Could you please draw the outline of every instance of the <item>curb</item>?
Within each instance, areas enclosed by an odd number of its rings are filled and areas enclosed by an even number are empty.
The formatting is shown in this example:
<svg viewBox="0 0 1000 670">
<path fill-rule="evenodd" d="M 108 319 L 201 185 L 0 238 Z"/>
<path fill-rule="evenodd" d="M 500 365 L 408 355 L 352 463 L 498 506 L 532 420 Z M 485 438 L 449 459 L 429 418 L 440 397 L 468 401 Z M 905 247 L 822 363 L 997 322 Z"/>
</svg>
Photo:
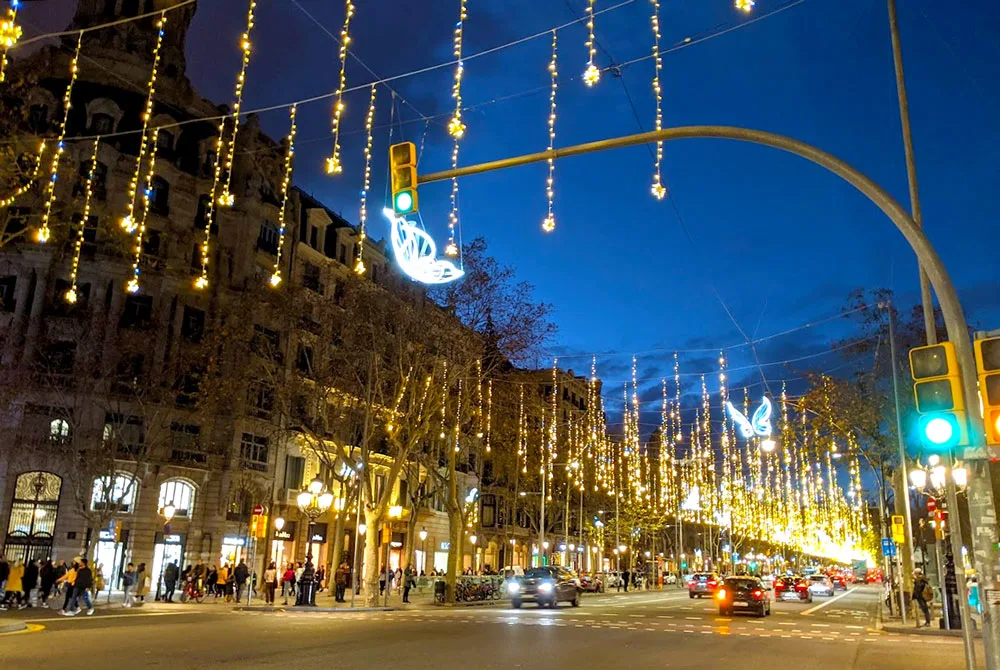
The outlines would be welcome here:
<svg viewBox="0 0 1000 670">
<path fill-rule="evenodd" d="M 387 612 L 401 609 L 397 607 L 378 607 L 370 608 L 366 607 L 348 608 L 301 607 L 293 606 L 284 607 L 280 606 L 276 607 L 272 606 L 243 606 L 239 607 L 234 607 L 232 611 L 261 612 L 279 612 L 302 613 L 336 613 L 369 612 Z"/>
<path fill-rule="evenodd" d="M 0 633 L 20 632 L 27 629 L 27 625 L 24 621 L 16 620 L 9 620 L 11 621 L 0 622 Z"/>
</svg>

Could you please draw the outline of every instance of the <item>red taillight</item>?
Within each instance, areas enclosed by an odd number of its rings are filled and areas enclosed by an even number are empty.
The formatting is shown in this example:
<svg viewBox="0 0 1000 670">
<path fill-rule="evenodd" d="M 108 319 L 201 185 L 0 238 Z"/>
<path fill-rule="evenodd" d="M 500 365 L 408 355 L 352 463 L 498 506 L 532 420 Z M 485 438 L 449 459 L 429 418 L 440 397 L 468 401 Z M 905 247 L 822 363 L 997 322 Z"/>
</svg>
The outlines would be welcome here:
<svg viewBox="0 0 1000 670">
<path fill-rule="evenodd" d="M 709 580 L 706 584 L 710 587 L 715 587 L 717 584 L 718 583 L 714 580 Z"/>
<path fill-rule="evenodd" d="M 756 589 L 752 591 L 752 594 L 755 599 L 760 599 L 763 597 L 763 593 L 761 589 Z"/>
</svg>

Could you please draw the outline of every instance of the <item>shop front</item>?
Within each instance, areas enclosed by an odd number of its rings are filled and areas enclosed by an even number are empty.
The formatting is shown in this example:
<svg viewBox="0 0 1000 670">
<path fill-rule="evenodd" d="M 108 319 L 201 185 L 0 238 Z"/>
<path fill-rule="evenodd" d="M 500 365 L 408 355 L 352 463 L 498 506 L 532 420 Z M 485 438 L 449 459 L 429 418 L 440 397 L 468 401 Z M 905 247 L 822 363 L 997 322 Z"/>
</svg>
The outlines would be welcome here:
<svg viewBox="0 0 1000 670">
<path fill-rule="evenodd" d="M 178 569 L 178 573 L 184 569 L 184 560 L 185 538 L 184 534 L 178 533 L 170 533 L 156 532 L 154 540 L 154 554 L 152 566 L 151 578 L 157 581 L 156 598 L 159 599 L 162 589 L 162 574 L 168 564 L 176 562 Z"/>
<path fill-rule="evenodd" d="M 295 553 L 295 541 L 297 530 L 297 521 L 291 520 L 285 521 L 281 529 L 275 529 L 273 535 L 268 560 L 275 562 L 276 566 L 282 567 L 288 563 L 294 561 Z"/>
<path fill-rule="evenodd" d="M 95 560 L 95 567 L 99 569 L 106 583 L 116 590 L 120 588 L 119 578 L 127 561 L 126 555 L 130 532 L 122 527 L 122 522 L 112 520 L 107 528 L 101 529 L 98 534 L 98 543 Z"/>
<path fill-rule="evenodd" d="M 321 523 L 313 522 L 308 525 L 306 538 L 307 544 L 307 550 L 306 554 L 310 556 L 314 567 L 317 568 L 322 565 L 326 565 L 327 557 L 327 543 L 328 523 Z"/>
<path fill-rule="evenodd" d="M 218 564 L 220 568 L 224 565 L 235 566 L 239 561 L 247 558 L 247 539 L 242 536 L 224 536 L 222 540 L 222 545 Z"/>
</svg>

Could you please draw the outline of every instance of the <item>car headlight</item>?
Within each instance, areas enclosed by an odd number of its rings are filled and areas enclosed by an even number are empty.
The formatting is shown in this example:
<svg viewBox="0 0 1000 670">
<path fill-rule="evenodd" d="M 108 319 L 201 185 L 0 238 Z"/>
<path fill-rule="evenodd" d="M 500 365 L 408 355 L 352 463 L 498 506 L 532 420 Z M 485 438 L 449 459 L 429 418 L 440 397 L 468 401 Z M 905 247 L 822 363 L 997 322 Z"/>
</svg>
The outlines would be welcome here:
<svg viewBox="0 0 1000 670">
<path fill-rule="evenodd" d="M 515 593 L 519 592 L 520 588 L 519 583 L 513 581 L 508 583 L 507 587 L 508 593 Z"/>
<path fill-rule="evenodd" d="M 553 584 L 548 582 L 544 582 L 539 584 L 537 588 L 538 592 L 543 593 L 550 593 L 553 589 Z"/>
</svg>

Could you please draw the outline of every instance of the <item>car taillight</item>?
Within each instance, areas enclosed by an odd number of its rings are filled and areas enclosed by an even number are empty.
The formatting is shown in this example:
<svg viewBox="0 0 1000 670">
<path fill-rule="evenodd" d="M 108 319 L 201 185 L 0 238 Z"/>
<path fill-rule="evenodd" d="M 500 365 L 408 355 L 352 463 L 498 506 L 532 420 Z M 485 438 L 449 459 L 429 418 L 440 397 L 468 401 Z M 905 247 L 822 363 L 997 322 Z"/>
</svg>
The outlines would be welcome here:
<svg viewBox="0 0 1000 670">
<path fill-rule="evenodd" d="M 706 583 L 709 587 L 713 587 L 717 585 L 717 582 L 714 580 L 710 580 Z"/>
<path fill-rule="evenodd" d="M 717 596 L 718 599 L 723 600 L 725 599 L 727 594 L 725 589 L 723 588 L 718 591 Z"/>
<path fill-rule="evenodd" d="M 752 591 L 752 595 L 755 599 L 759 599 L 763 597 L 763 593 L 761 589 L 756 589 Z"/>
</svg>

